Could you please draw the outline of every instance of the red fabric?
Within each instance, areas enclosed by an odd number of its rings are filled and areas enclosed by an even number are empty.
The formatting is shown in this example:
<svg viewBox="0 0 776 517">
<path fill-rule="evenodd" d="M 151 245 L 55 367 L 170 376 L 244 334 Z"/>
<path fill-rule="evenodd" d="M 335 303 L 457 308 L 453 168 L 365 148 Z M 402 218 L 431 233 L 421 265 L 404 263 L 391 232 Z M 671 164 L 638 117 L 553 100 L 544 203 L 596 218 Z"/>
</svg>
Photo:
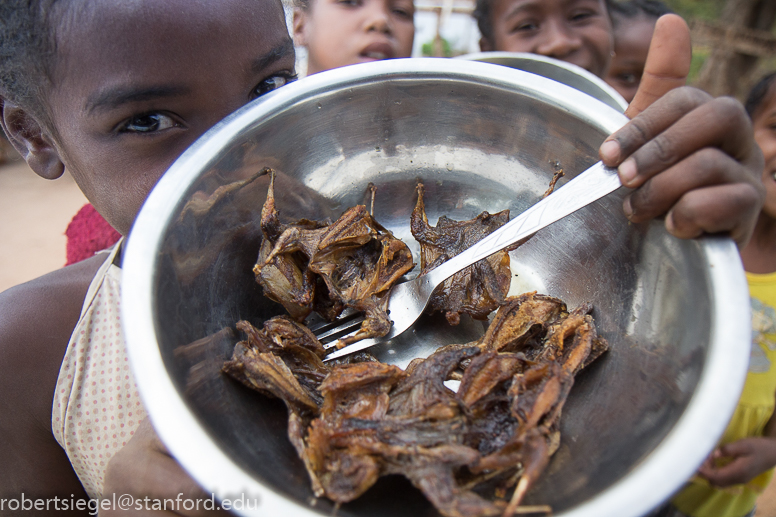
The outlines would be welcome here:
<svg viewBox="0 0 776 517">
<path fill-rule="evenodd" d="M 97 252 L 108 248 L 117 242 L 121 236 L 96 210 L 90 203 L 80 209 L 70 222 L 65 232 L 67 239 L 66 250 L 67 266 L 91 257 Z"/>
</svg>

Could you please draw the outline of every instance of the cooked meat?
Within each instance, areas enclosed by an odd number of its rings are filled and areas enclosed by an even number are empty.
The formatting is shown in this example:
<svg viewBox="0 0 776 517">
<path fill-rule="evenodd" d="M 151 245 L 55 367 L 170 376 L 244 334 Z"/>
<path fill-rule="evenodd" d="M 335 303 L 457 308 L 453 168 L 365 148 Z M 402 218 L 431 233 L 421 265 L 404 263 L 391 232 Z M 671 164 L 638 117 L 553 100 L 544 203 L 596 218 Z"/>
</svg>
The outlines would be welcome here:
<svg viewBox="0 0 776 517">
<path fill-rule="evenodd" d="M 395 282 L 414 267 L 412 256 L 408 247 L 373 219 L 364 206 L 360 205 L 350 208 L 336 221 L 330 224 L 305 220 L 292 224 L 282 224 L 275 206 L 273 170 L 266 201 L 262 210 L 261 226 L 264 237 L 254 272 L 267 297 L 282 304 L 294 320 L 302 321 L 314 310 L 329 321 L 334 320 L 346 306 L 365 312 L 365 319 L 359 331 L 354 335 L 342 340 L 343 346 L 366 338 L 384 336 L 390 329 L 391 323 L 386 311 L 387 292 Z"/>
<path fill-rule="evenodd" d="M 502 303 L 507 294 L 511 281 L 510 260 L 506 250 L 502 250 L 466 268 L 444 281 L 432 295 L 429 305 L 433 310 L 444 312 L 449 323 L 456 326 L 459 322 L 461 314 L 466 313 L 477 319 L 484 319 Z M 425 274 L 473 245 L 509 221 L 509 211 L 507 210 L 492 215 L 486 212 L 469 221 L 454 221 L 444 216 L 440 218 L 436 226 L 428 224 L 423 197 L 425 191 L 423 184 L 419 182 L 417 203 L 411 217 L 411 233 L 420 244 L 421 254 L 420 261 L 421 275 Z"/>
<path fill-rule="evenodd" d="M 383 475 L 401 474 L 408 478 L 445 517 L 511 516 L 560 445 L 560 415 L 577 373 L 609 348 L 606 341 L 597 337 L 589 303 L 570 311 L 561 300 L 534 292 L 507 299 L 511 278 L 507 250 L 503 250 L 451 277 L 432 296 L 431 307 L 444 312 L 449 323 L 457 325 L 461 313 L 482 319 L 498 308 L 485 334 L 477 342 L 444 346 L 427 358 L 413 360 L 405 371 L 362 354 L 327 364 L 322 361 L 327 352 L 310 331 L 299 322 L 314 310 L 330 320 L 348 306 L 367 314 L 359 332 L 345 343 L 387 333 L 391 325 L 385 306 L 390 286 L 414 266 L 408 248 L 373 219 L 364 206 L 352 207 L 332 224 L 303 221 L 293 224 L 281 224 L 274 203 L 274 174 L 262 213 L 263 245 L 254 271 L 267 296 L 284 305 L 291 316 L 269 319 L 260 330 L 244 320 L 236 325 L 245 335 L 222 370 L 245 385 L 283 400 L 289 411 L 288 435 L 309 473 L 314 493 L 342 504 L 359 497 Z M 421 275 L 474 244 L 509 220 L 508 210 L 458 223 L 443 216 L 435 227 L 428 225 L 423 198 L 423 184 L 418 184 L 418 200 L 411 221 L 412 233 L 421 245 Z M 449 379 L 461 379 L 456 393 L 444 384 Z M 546 194 L 552 192 L 558 173 Z"/>
<path fill-rule="evenodd" d="M 529 293 L 504 300 L 486 334 L 478 342 L 442 347 L 428 358 L 414 360 L 406 371 L 376 361 L 368 355 L 330 366 L 321 361 L 323 348 L 304 327 L 288 318 L 274 318 L 261 331 L 244 321 L 237 325 L 247 336 L 236 348 L 223 370 L 250 387 L 283 399 L 289 410 L 289 437 L 308 470 L 315 494 L 340 503 L 352 501 L 372 486 L 381 475 L 404 474 L 434 505 L 442 515 L 450 517 L 512 515 L 560 445 L 559 418 L 576 373 L 589 362 L 590 356 L 605 351 L 608 344 L 597 336 L 587 304 L 567 313 L 564 303 L 552 297 Z M 462 381 L 456 394 L 444 382 L 459 373 Z M 515 491 L 509 501 L 503 499 L 509 487 Z"/>
<path fill-rule="evenodd" d="M 476 319 L 484 320 L 503 303 L 508 293 L 511 282 L 511 276 L 509 252 L 528 240 L 530 236 L 517 243 L 473 264 L 447 279 L 434 291 L 428 305 L 435 311 L 443 312 L 451 325 L 458 325 L 461 314 L 468 314 Z M 425 211 L 424 194 L 425 189 L 423 183 L 418 183 L 417 190 L 418 194 L 416 206 L 411 215 L 410 227 L 413 236 L 420 243 L 420 275 L 425 274 L 472 246 L 509 221 L 509 209 L 493 214 L 484 212 L 469 221 L 455 221 L 444 216 L 440 217 L 435 227 L 430 225 Z M 559 170 L 554 175 L 543 198 L 552 193 L 563 172 Z"/>
</svg>

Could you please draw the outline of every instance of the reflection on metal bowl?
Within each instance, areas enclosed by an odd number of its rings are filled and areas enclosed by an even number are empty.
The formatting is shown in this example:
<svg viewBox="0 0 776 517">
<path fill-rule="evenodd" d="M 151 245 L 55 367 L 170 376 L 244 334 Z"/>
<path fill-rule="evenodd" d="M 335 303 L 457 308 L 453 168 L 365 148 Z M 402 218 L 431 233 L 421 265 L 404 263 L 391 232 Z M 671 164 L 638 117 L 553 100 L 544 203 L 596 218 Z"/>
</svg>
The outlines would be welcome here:
<svg viewBox="0 0 776 517">
<path fill-rule="evenodd" d="M 531 53 L 501 52 L 482 52 L 460 56 L 456 59 L 472 60 L 510 67 L 543 76 L 573 87 L 597 99 L 620 112 L 624 112 L 628 105 L 621 95 L 604 81 L 595 75 L 576 65 L 563 61 Z"/>
<path fill-rule="evenodd" d="M 599 143 L 626 120 L 619 112 L 569 87 L 532 74 L 464 60 L 409 59 L 352 66 L 311 76 L 250 104 L 218 124 L 176 162 L 154 190 L 138 218 L 126 248 L 123 314 L 130 357 L 142 396 L 157 431 L 172 453 L 205 489 L 224 499 L 240 494 L 261 499 L 259 510 L 242 510 L 245 515 L 330 515 L 334 506 L 327 500 L 314 500 L 305 469 L 286 436 L 286 412 L 282 403 L 250 392 L 218 372 L 238 338 L 228 328 L 241 318 L 258 324 L 283 310 L 263 297 L 251 271 L 260 243 L 259 219 L 269 180 L 256 174 L 266 165 L 277 170 L 276 203 L 285 220 L 335 218 L 345 209 L 368 199 L 368 183 L 376 184 L 375 218 L 418 252 L 408 226 L 418 177 L 426 184 L 426 208 L 431 222 L 443 214 L 459 220 L 508 208 L 515 215 L 538 200 L 558 166 L 571 177 L 596 161 Z M 724 237 L 682 242 L 668 235 L 660 222 L 633 226 L 622 216 L 623 189 L 541 231 L 511 255 L 515 292 L 536 288 L 574 305 L 592 301 L 599 332 L 611 343 L 611 351 L 579 376 L 564 411 L 561 446 L 526 502 L 552 505 L 556 514 L 568 517 L 641 516 L 680 487 L 712 448 L 733 411 L 745 375 L 749 346 L 748 293 L 735 246 Z M 341 517 L 436 515 L 430 504 L 402 478 L 383 478 L 361 498 L 336 510 Z M 479 322 L 446 327 L 440 318 L 428 317 L 411 341 L 378 352 L 383 359 L 400 362 L 445 343 L 466 342 L 483 331 Z"/>
</svg>

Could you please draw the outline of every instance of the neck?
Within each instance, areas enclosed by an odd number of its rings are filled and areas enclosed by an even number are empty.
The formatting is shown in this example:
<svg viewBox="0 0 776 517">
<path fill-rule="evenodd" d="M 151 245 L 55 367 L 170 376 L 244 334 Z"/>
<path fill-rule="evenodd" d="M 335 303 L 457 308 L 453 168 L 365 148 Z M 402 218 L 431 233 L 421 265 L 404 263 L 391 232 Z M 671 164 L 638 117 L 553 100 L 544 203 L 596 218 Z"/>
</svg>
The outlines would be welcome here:
<svg viewBox="0 0 776 517">
<path fill-rule="evenodd" d="M 761 212 L 754 229 L 753 235 L 749 242 L 741 251 L 741 257 L 744 265 L 744 269 L 748 272 L 762 274 L 776 272 L 776 219 Z"/>
</svg>

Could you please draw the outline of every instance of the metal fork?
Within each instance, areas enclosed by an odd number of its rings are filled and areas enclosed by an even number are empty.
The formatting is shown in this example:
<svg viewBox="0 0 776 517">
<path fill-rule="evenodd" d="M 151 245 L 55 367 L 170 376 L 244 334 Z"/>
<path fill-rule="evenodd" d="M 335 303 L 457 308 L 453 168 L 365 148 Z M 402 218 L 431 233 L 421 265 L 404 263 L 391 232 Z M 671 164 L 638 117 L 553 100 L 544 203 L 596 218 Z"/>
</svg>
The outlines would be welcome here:
<svg viewBox="0 0 776 517">
<path fill-rule="evenodd" d="M 409 281 L 393 286 L 389 294 L 388 312 L 393 324 L 388 334 L 378 338 L 365 339 L 342 348 L 326 356 L 326 361 L 354 353 L 391 339 L 408 330 L 422 314 L 435 288 L 452 275 L 473 264 L 511 245 L 602 197 L 614 191 L 621 185 L 615 169 L 609 168 L 598 162 L 560 188 L 472 246 L 426 274 Z M 348 311 L 335 322 L 311 328 L 318 339 L 342 335 L 358 329 L 362 320 L 355 311 Z M 335 347 L 339 341 L 333 341 L 324 345 L 325 349 Z"/>
</svg>

